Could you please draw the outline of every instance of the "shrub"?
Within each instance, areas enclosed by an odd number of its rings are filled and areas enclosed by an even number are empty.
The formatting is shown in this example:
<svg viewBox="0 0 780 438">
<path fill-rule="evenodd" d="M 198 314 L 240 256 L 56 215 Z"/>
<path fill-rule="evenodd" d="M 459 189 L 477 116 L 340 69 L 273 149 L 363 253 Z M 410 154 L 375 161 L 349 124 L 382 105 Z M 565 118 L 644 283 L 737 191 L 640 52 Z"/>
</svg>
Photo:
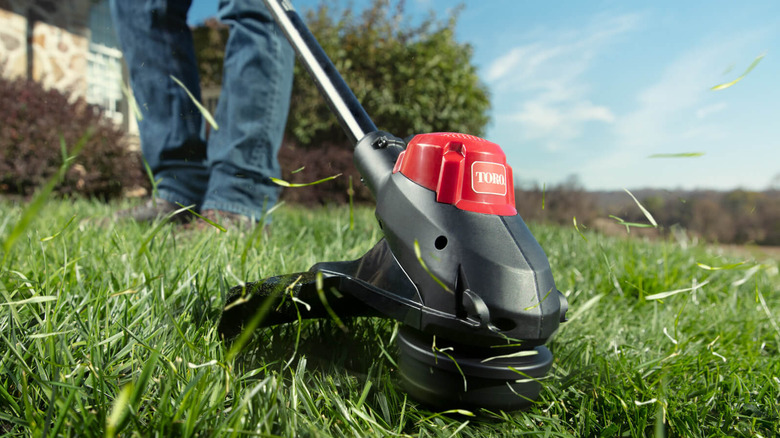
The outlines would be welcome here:
<svg viewBox="0 0 780 438">
<path fill-rule="evenodd" d="M 285 142 L 279 153 L 279 159 L 282 170 L 282 179 L 292 183 L 309 183 L 340 174 L 336 179 L 319 184 L 303 187 L 287 188 L 282 191 L 282 199 L 286 201 L 304 204 L 314 204 L 345 203 L 349 201 L 349 182 L 351 176 L 353 193 L 353 202 L 362 203 L 370 202 L 373 198 L 367 187 L 360 182 L 360 176 L 353 163 L 353 151 L 330 143 L 319 147 L 306 149 L 297 146 L 292 142 Z"/>
<path fill-rule="evenodd" d="M 468 44 L 459 43 L 453 38 L 458 14 L 453 13 L 445 21 L 438 21 L 432 15 L 418 25 L 412 25 L 404 18 L 403 3 L 393 10 L 388 0 L 372 0 L 370 6 L 359 16 L 354 16 L 347 7 L 339 16 L 332 7 L 322 1 L 317 10 L 305 13 L 307 25 L 343 76 L 378 128 L 402 137 L 417 133 L 441 131 L 458 131 L 482 136 L 488 121 L 489 98 L 486 87 L 481 84 L 471 61 L 472 49 Z M 347 199 L 348 177 L 352 175 L 356 201 L 371 199 L 352 164 L 352 148 L 337 121 L 302 65 L 296 62 L 291 106 L 286 132 L 286 140 L 279 157 L 284 179 L 293 182 L 308 182 L 343 172 L 342 178 L 316 186 L 284 190 L 283 196 L 285 200 L 306 203 L 338 202 Z M 193 32 L 202 85 L 206 87 L 218 86 L 222 80 L 222 64 L 228 33 L 227 27 L 210 19 Z M 295 174 L 289 173 L 303 166 L 305 170 Z"/>
<path fill-rule="evenodd" d="M 119 196 L 124 188 L 147 184 L 139 154 L 128 151 L 123 132 L 103 117 L 98 107 L 86 104 L 83 99 L 70 100 L 69 96 L 54 90 L 44 90 L 39 83 L 29 80 L 0 78 L 0 141 L 0 193 L 28 196 L 52 177 L 62 164 L 61 141 L 71 150 L 82 138 L 86 138 L 86 143 L 63 179 L 54 190 L 61 195 L 78 195 L 107 199 Z"/>
<path fill-rule="evenodd" d="M 472 46 L 455 41 L 454 32 L 457 22 L 457 11 L 444 21 L 439 21 L 432 15 L 418 25 L 411 25 L 404 13 L 402 2 L 393 10 L 387 0 L 374 0 L 360 17 L 355 17 L 347 7 L 337 19 L 323 1 L 318 9 L 307 14 L 306 23 L 378 128 L 402 137 L 424 132 L 453 131 L 482 136 L 489 119 L 487 115 L 490 105 L 487 89 L 480 81 L 472 63 Z M 346 144 L 346 137 L 301 64 L 296 63 L 288 133 L 299 145 L 316 147 L 323 143 Z"/>
<path fill-rule="evenodd" d="M 454 40 L 454 30 L 457 24 L 457 7 L 446 20 L 439 21 L 432 14 L 418 25 L 411 25 L 404 13 L 403 1 L 392 9 L 389 0 L 372 0 L 370 6 L 357 18 L 347 6 L 338 17 L 333 8 L 323 1 L 317 10 L 304 13 L 307 25 L 379 129 L 385 130 L 401 137 L 419 133 L 442 131 L 456 131 L 482 136 L 489 119 L 487 114 L 490 104 L 487 89 L 480 81 L 472 61 L 472 47 Z M 319 147 L 322 143 L 346 147 L 346 137 L 304 67 L 298 62 L 295 67 L 293 91 L 287 129 L 288 139 L 302 147 Z M 209 20 L 193 31 L 201 81 L 204 87 L 218 86 L 222 80 L 222 62 L 229 29 L 215 20 Z"/>
</svg>

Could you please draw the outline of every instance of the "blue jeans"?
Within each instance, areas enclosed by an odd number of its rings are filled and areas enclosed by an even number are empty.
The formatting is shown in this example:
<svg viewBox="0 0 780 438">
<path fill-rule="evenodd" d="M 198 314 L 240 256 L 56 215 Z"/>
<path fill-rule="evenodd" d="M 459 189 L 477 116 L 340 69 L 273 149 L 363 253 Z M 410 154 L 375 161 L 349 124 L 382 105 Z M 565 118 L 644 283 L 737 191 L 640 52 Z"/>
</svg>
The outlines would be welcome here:
<svg viewBox="0 0 780 438">
<path fill-rule="evenodd" d="M 132 90 L 143 118 L 139 122 L 142 151 L 158 183 L 158 195 L 165 200 L 195 206 L 198 210 L 216 209 L 240 214 L 258 219 L 277 201 L 280 189 L 269 178 L 281 176 L 277 156 L 281 144 L 289 108 L 294 57 L 292 49 L 260 0 L 219 0 L 219 19 L 231 27 L 225 53 L 222 88 L 215 116 L 219 129 L 211 131 L 208 142 L 204 141 L 203 117 L 184 90 L 172 80 L 171 76 L 178 78 L 199 101 L 200 86 L 192 36 L 185 19 L 192 0 L 111 0 L 110 4 L 117 33 L 130 73 Z"/>
</svg>

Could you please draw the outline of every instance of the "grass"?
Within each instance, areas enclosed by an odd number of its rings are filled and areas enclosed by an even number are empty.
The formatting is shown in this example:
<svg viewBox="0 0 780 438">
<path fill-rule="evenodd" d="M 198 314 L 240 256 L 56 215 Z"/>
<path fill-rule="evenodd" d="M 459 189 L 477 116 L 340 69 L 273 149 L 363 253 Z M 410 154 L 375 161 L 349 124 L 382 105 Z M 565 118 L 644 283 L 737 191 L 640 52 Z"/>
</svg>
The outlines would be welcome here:
<svg viewBox="0 0 780 438">
<path fill-rule="evenodd" d="M 0 269 L 0 433 L 9 436 L 474 436 L 774 436 L 780 434 L 780 281 L 778 261 L 728 257 L 684 239 L 653 243 L 637 239 L 607 238 L 583 229 L 531 226 L 550 259 L 558 288 L 568 296 L 571 316 L 549 345 L 556 359 L 537 404 L 522 412 L 476 412 L 477 416 L 432 412 L 408 398 L 398 386 L 393 338 L 397 327 L 393 321 L 366 318 L 347 321 L 347 334 L 330 321 L 310 321 L 258 331 L 247 349 L 232 357 L 214 331 L 226 292 L 233 284 L 306 269 L 317 261 L 356 259 L 381 236 L 369 209 L 357 208 L 352 230 L 348 208 L 282 208 L 275 212 L 272 237 L 205 231 L 186 231 L 171 225 L 147 226 L 131 223 L 99 224 L 120 206 L 77 200 L 48 202 L 3 257 Z M 25 206 L 4 201 L 0 203 L 0 240 L 5 241 L 25 212 Z"/>
</svg>

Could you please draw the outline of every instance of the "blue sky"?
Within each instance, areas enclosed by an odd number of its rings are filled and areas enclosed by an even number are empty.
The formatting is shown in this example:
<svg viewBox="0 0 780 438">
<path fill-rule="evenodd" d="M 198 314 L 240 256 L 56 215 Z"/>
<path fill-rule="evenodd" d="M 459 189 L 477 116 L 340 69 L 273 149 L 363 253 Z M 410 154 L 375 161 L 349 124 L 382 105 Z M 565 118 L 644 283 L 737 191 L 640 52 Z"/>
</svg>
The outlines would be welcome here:
<svg viewBox="0 0 780 438">
<path fill-rule="evenodd" d="M 649 187 L 662 188 L 766 189 L 772 183 L 780 187 L 780 88 L 780 2 L 675 1 L 625 2 L 611 0 L 540 2 L 513 0 L 465 0 L 456 27 L 457 40 L 471 44 L 480 76 L 491 92 L 491 120 L 486 137 L 502 146 L 514 171 L 516 183 L 554 185 L 575 174 L 586 188 L 594 190 Z M 406 10 L 413 21 L 433 10 L 444 19 L 455 2 L 444 0 L 406 0 Z M 192 24 L 216 13 L 217 0 L 195 0 L 189 16 Z M 736 79 L 760 54 L 766 56 L 744 79 L 728 89 L 711 91 L 712 86 Z M 694 158 L 648 158 L 654 154 L 676 154 L 693 152 L 705 154 Z M 300 11 L 317 6 L 319 0 L 291 0 Z M 363 10 L 368 0 L 353 0 L 354 9 Z"/>
</svg>

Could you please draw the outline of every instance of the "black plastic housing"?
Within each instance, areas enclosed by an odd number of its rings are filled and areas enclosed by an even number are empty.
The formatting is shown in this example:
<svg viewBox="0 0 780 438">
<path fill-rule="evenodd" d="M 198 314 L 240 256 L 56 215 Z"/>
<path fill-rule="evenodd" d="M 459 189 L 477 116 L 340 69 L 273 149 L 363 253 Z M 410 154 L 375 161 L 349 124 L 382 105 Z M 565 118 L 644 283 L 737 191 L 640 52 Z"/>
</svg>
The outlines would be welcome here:
<svg viewBox="0 0 780 438">
<path fill-rule="evenodd" d="M 322 275 L 324 288 L 332 288 L 346 295 L 335 303 L 346 313 L 339 316 L 382 315 L 396 319 L 416 330 L 476 347 L 486 347 L 514 344 L 527 349 L 545 343 L 563 321 L 568 307 L 566 299 L 556 288 L 546 255 L 519 215 L 499 216 L 461 210 L 451 205 L 436 202 L 434 192 L 392 171 L 392 163 L 402 149 L 400 139 L 378 132 L 367 135 L 356 147 L 356 163 L 377 197 L 376 215 L 385 237 L 360 259 L 352 261 L 317 263 L 309 272 L 271 278 L 233 293 L 251 296 L 243 306 L 227 306 L 219 328 L 223 333 L 234 332 L 267 297 L 279 299 L 286 293 L 302 297 L 314 306 L 308 311 L 290 307 L 276 307 L 266 324 L 294 321 L 300 311 L 302 318 L 321 317 L 326 314 L 318 302 L 314 272 Z"/>
<path fill-rule="evenodd" d="M 488 215 L 461 210 L 452 205 L 436 202 L 435 192 L 419 185 L 398 172 L 393 173 L 392 168 L 401 150 L 401 140 L 381 132 L 368 135 L 358 143 L 355 152 L 356 165 L 377 198 L 376 215 L 393 256 L 417 292 L 422 307 L 418 316 L 404 318 L 404 322 L 427 333 L 453 337 L 461 342 L 478 345 L 508 338 L 525 341 L 530 345 L 542 344 L 553 334 L 563 320 L 568 306 L 564 296 L 556 289 L 546 255 L 519 215 L 509 216 Z"/>
<path fill-rule="evenodd" d="M 538 396 L 541 385 L 538 379 L 548 373 L 553 357 L 544 345 L 564 320 L 569 304 L 556 288 L 547 257 L 519 215 L 504 216 L 466 211 L 449 204 L 437 202 L 435 192 L 392 170 L 407 143 L 395 136 L 378 130 L 287 0 L 264 0 L 355 146 L 355 164 L 377 201 L 376 216 L 385 236 L 359 260 L 317 263 L 308 272 L 278 276 L 231 289 L 218 329 L 227 339 L 237 335 L 246 325 L 262 316 L 261 327 L 307 318 L 363 316 L 385 316 L 402 322 L 398 335 L 401 379 L 408 392 L 419 401 L 438 407 L 483 407 L 489 409 L 516 409 L 526 406 Z"/>
</svg>

